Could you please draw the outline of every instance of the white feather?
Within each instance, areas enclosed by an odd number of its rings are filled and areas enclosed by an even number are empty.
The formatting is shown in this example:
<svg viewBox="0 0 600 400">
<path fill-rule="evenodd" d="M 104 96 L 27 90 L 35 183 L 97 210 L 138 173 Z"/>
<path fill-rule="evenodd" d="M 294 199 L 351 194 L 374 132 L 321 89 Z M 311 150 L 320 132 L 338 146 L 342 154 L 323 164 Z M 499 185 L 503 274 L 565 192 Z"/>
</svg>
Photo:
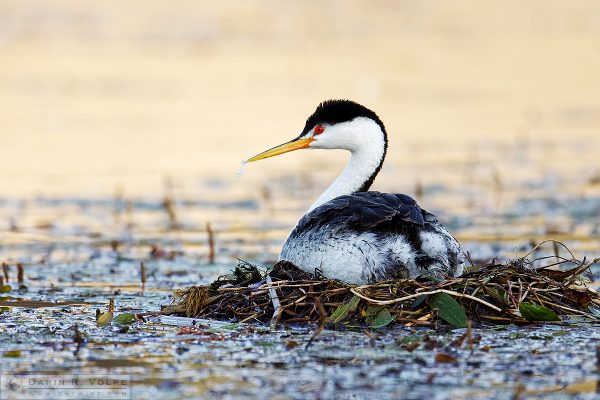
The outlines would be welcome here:
<svg viewBox="0 0 600 400">
<path fill-rule="evenodd" d="M 400 233 L 378 234 L 339 229 L 335 226 L 327 225 L 296 232 L 294 237 L 289 237 L 282 249 L 279 259 L 291 262 L 300 268 L 312 274 L 319 268 L 324 276 L 355 284 L 364 284 L 376 279 L 383 279 L 392 271 L 385 271 L 386 267 L 413 278 L 427 272 L 417 266 L 416 257 L 424 254 L 435 260 L 429 268 L 434 272 L 458 276 L 463 272 L 464 256 L 456 240 L 437 222 L 428 222 L 428 229 L 419 233 L 422 244 L 418 255 L 404 235 Z M 350 160 L 342 173 L 320 197 L 316 200 L 307 213 L 337 197 L 354 193 L 371 177 L 383 160 L 385 149 L 385 136 L 379 125 L 372 118 L 358 117 L 350 121 L 326 126 L 322 134 L 314 136 L 311 130 L 305 137 L 315 139 L 308 148 L 315 149 L 344 149 L 351 152 Z"/>
<path fill-rule="evenodd" d="M 309 211 L 339 196 L 353 193 L 359 190 L 361 185 L 367 180 L 379 165 L 383 157 L 385 146 L 384 136 L 379 125 L 371 119 L 363 117 L 359 117 L 350 121 L 333 125 L 326 126 L 323 134 L 314 136 L 315 140 L 308 148 L 315 149 L 344 149 L 351 152 L 351 157 L 346 167 L 342 173 L 320 197 L 314 202 Z"/>
</svg>

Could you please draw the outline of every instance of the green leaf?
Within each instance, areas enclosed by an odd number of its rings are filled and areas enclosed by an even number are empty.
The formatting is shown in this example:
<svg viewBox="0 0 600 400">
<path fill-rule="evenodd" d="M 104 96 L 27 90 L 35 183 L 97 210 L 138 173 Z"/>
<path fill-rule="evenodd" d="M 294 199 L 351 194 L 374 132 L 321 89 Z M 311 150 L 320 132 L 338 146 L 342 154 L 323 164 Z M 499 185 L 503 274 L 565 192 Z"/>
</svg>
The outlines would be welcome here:
<svg viewBox="0 0 600 400">
<path fill-rule="evenodd" d="M 106 326 L 111 324 L 113 317 L 113 312 L 108 312 L 99 315 L 96 322 L 98 327 L 101 327 Z"/>
<path fill-rule="evenodd" d="M 381 308 L 377 313 L 367 320 L 371 328 L 377 329 L 386 326 L 391 323 L 394 319 L 387 308 Z"/>
<path fill-rule="evenodd" d="M 436 293 L 428 297 L 427 302 L 431 309 L 437 308 L 439 317 L 450 324 L 462 328 L 467 327 L 467 317 L 464 308 L 451 296 L 445 293 Z"/>
<path fill-rule="evenodd" d="M 207 329 L 207 331 L 214 332 L 220 332 L 224 330 L 235 330 L 241 327 L 242 326 L 238 323 L 232 323 L 230 324 L 226 324 L 214 327 L 214 328 Z"/>
<path fill-rule="evenodd" d="M 415 299 L 410 308 L 412 309 L 416 309 L 420 307 L 423 302 L 427 299 L 427 295 L 423 295 L 419 296 Z"/>
<path fill-rule="evenodd" d="M 369 320 L 374 318 L 379 311 L 380 311 L 382 307 L 380 306 L 368 305 L 368 306 L 364 311 L 363 309 L 363 314 L 365 318 L 365 320 Z"/>
<path fill-rule="evenodd" d="M 13 288 L 9 285 L 4 285 L 0 286 L 0 293 L 7 293 L 11 291 L 12 289 Z"/>
<path fill-rule="evenodd" d="M 500 304 L 503 305 L 507 305 L 509 300 L 507 294 L 503 289 L 499 288 L 494 288 L 489 287 L 484 289 Z"/>
<path fill-rule="evenodd" d="M 9 350 L 11 351 L 6 351 L 3 353 L 3 357 L 7 357 L 16 358 L 21 357 L 21 351 L 19 350 Z"/>
<path fill-rule="evenodd" d="M 117 325 L 129 325 L 135 322 L 135 315 L 131 313 L 123 313 L 125 314 L 120 314 L 114 317 L 113 322 Z"/>
<path fill-rule="evenodd" d="M 336 308 L 336 310 L 331 314 L 330 318 L 330 322 L 335 324 L 340 322 L 345 319 L 349 312 L 351 312 L 355 310 L 359 303 L 360 299 L 358 296 L 353 296 L 348 303 L 342 304 Z"/>
<path fill-rule="evenodd" d="M 525 302 L 519 303 L 519 310 L 521 314 L 526 320 L 533 321 L 560 321 L 560 319 L 554 311 L 543 306 L 538 305 L 531 303 Z"/>
</svg>

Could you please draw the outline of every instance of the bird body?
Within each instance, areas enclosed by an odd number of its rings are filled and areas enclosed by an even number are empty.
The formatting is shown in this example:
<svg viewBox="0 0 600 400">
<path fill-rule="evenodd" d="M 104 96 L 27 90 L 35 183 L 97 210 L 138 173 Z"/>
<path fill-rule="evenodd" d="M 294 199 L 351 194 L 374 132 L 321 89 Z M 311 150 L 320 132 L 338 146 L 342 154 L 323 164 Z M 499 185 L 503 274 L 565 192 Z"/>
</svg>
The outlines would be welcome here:
<svg viewBox="0 0 600 400">
<path fill-rule="evenodd" d="M 463 273 L 460 246 L 436 219 L 433 215 L 421 209 L 411 197 L 400 194 L 390 194 L 372 191 L 340 196 L 319 206 L 305 215 L 291 232 L 282 249 L 280 259 L 288 261 L 309 272 L 314 272 L 317 267 L 324 276 L 352 283 L 366 283 L 395 278 L 412 278 L 426 274 L 438 277 Z"/>
<path fill-rule="evenodd" d="M 298 138 L 262 153 L 248 160 L 250 162 L 303 148 L 344 149 L 351 152 L 351 157 L 344 171 L 316 201 L 293 229 L 282 248 L 280 259 L 287 261 L 308 272 L 320 271 L 324 276 L 350 283 L 360 284 L 395 278 L 414 278 L 425 275 L 438 277 L 459 276 L 464 269 L 464 255 L 458 243 L 437 220 L 434 215 L 420 208 L 412 198 L 406 195 L 383 193 L 368 190 L 382 166 L 387 150 L 387 135 L 384 125 L 374 112 L 354 102 L 347 100 L 330 100 L 320 104 L 312 115 L 308 118 L 304 129 Z"/>
</svg>

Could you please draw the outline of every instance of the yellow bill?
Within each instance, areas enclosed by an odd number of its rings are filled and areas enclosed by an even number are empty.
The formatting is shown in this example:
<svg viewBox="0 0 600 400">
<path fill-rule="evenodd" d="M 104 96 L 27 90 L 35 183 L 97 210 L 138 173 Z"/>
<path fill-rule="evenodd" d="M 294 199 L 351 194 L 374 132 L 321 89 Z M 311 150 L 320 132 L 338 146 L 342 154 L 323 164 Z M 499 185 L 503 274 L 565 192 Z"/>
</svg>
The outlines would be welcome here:
<svg viewBox="0 0 600 400">
<path fill-rule="evenodd" d="M 296 150 L 308 148 L 310 144 L 315 139 L 311 138 L 306 139 L 300 139 L 285 143 L 268 150 L 257 155 L 247 160 L 247 162 L 252 162 L 275 156 Z"/>
</svg>

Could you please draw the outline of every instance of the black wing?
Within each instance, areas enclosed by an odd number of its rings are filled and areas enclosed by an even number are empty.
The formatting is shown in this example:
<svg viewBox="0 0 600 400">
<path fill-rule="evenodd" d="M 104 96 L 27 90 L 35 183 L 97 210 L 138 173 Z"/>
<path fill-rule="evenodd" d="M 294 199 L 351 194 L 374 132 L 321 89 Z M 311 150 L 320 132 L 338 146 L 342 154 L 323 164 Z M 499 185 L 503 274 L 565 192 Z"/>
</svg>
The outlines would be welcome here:
<svg viewBox="0 0 600 400">
<path fill-rule="evenodd" d="M 301 219 L 295 230 L 297 232 L 326 225 L 334 225 L 336 229 L 371 230 L 376 227 L 380 230 L 392 229 L 401 225 L 411 224 L 419 226 L 423 226 L 426 222 L 436 222 L 435 217 L 419 207 L 415 200 L 405 194 L 393 194 L 372 191 L 368 192 L 359 192 L 349 195 L 340 196 L 316 208 Z"/>
</svg>

